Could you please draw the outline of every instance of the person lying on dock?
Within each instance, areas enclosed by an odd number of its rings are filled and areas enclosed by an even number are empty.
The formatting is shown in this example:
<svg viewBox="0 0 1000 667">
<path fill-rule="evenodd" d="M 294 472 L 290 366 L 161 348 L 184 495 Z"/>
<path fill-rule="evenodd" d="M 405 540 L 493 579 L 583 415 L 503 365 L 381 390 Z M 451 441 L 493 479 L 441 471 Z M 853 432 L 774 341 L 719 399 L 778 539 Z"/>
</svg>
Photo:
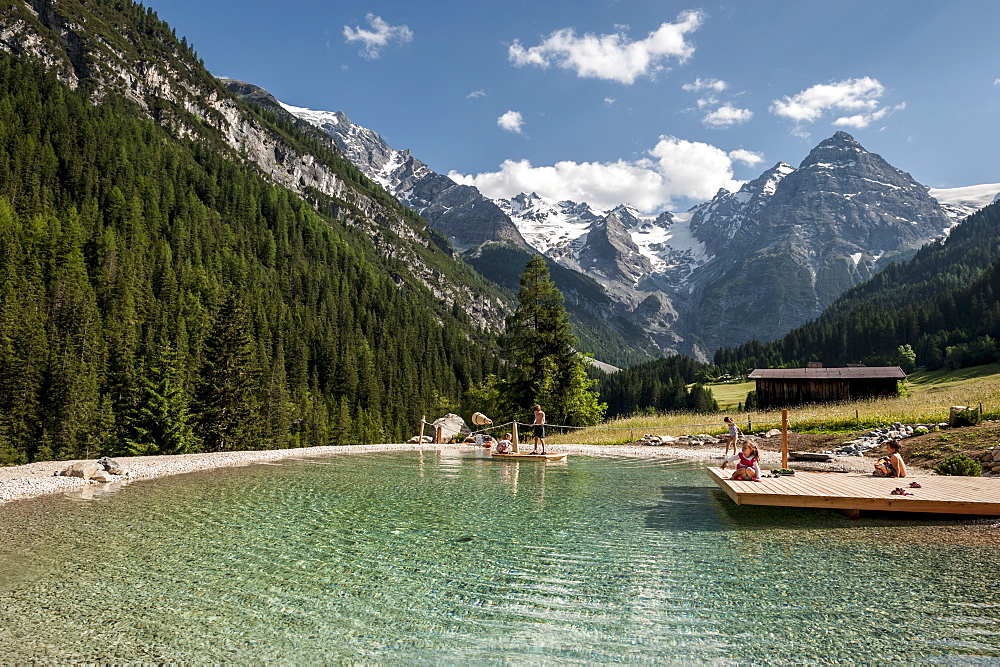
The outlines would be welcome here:
<svg viewBox="0 0 1000 667">
<path fill-rule="evenodd" d="M 502 439 L 496 444 L 495 452 L 501 454 L 505 454 L 510 453 L 512 445 L 512 433 L 506 433 Z"/>
<path fill-rule="evenodd" d="M 730 479 L 735 480 L 755 481 L 760 479 L 759 452 L 755 444 L 748 442 L 743 445 L 742 450 L 734 455 L 724 459 L 719 469 L 726 469 L 728 462 L 738 460 L 735 471 Z"/>
<path fill-rule="evenodd" d="M 904 462 L 900 453 L 900 445 L 898 441 L 891 441 L 887 443 L 888 455 L 880 458 L 876 461 L 873 475 L 880 477 L 897 477 L 901 478 L 906 476 L 906 467 Z"/>
</svg>

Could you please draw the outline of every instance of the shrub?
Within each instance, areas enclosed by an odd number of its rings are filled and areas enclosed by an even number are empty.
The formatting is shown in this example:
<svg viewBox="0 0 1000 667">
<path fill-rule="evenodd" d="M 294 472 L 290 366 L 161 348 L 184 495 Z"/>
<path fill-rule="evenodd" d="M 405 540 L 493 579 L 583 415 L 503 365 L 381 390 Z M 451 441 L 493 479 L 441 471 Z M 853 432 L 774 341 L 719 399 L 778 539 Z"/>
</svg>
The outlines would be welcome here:
<svg viewBox="0 0 1000 667">
<path fill-rule="evenodd" d="M 982 465 L 977 461 L 969 458 L 963 454 L 957 454 L 944 460 L 935 467 L 935 471 L 942 475 L 963 476 L 979 476 L 982 471 Z"/>
<path fill-rule="evenodd" d="M 971 408 L 955 413 L 952 426 L 973 426 L 982 422 L 982 415 L 980 409 L 976 408 Z"/>
</svg>

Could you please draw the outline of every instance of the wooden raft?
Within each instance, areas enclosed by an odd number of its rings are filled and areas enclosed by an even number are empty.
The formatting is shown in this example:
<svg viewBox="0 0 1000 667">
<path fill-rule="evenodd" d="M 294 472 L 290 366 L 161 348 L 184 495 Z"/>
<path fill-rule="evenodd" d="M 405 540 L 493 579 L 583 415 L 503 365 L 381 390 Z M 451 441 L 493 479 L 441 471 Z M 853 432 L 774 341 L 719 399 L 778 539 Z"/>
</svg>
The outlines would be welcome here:
<svg viewBox="0 0 1000 667">
<path fill-rule="evenodd" d="M 859 510 L 867 510 L 986 515 L 1000 515 L 1000 479 L 976 477 L 940 476 L 908 476 L 904 478 L 880 478 L 858 473 L 833 473 L 798 471 L 793 475 L 775 478 L 765 477 L 756 482 L 730 480 L 733 469 L 720 470 L 716 465 L 707 469 L 708 474 L 736 504 L 820 508 L 842 510 L 856 517 Z M 892 490 L 900 487 L 913 495 L 889 495 Z M 922 488 L 910 488 L 909 483 L 917 481 Z"/>
<path fill-rule="evenodd" d="M 567 457 L 567 453 L 550 453 L 542 454 L 520 453 L 494 453 L 490 453 L 493 458 L 508 460 L 525 460 L 548 461 L 558 461 L 563 460 Z"/>
</svg>

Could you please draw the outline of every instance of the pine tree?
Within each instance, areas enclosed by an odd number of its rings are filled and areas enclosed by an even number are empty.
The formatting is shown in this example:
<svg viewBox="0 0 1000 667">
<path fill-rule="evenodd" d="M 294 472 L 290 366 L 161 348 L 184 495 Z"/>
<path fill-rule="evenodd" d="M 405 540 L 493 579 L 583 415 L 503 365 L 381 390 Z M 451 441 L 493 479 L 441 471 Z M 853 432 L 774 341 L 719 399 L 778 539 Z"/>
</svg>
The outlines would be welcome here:
<svg viewBox="0 0 1000 667">
<path fill-rule="evenodd" d="M 197 441 L 190 420 L 187 395 L 182 387 L 174 350 L 167 344 L 161 350 L 159 355 L 140 377 L 137 387 L 133 390 L 122 424 L 121 444 L 115 454 L 144 455 L 175 454 L 189 453 L 197 450 Z"/>
<path fill-rule="evenodd" d="M 598 402 L 598 395 L 592 389 L 596 382 L 587 377 L 583 358 L 575 349 L 576 341 L 567 313 L 563 307 L 563 296 L 550 280 L 548 267 L 540 256 L 533 255 L 521 277 L 517 309 L 506 319 L 506 331 L 501 342 L 510 370 L 501 392 L 507 391 L 513 404 L 526 413 L 530 405 L 536 402 L 543 404 L 550 422 L 576 426 L 595 424 L 602 419 L 607 405 Z"/>
<path fill-rule="evenodd" d="M 213 328 L 205 342 L 205 364 L 197 391 L 198 420 L 197 425 L 206 451 L 254 450 L 263 448 L 260 374 L 253 359 L 253 342 L 249 333 L 249 323 L 245 307 L 240 304 L 237 296 L 232 292 L 220 309 Z"/>
</svg>

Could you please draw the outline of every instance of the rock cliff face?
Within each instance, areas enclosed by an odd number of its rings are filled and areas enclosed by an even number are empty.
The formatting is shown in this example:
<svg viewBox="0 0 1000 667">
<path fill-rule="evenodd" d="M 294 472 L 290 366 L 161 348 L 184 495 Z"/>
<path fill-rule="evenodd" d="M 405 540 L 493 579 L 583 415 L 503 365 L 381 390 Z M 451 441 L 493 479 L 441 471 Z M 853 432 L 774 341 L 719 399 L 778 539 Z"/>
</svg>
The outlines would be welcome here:
<svg viewBox="0 0 1000 667">
<path fill-rule="evenodd" d="M 466 251 L 486 243 L 507 243 L 526 250 L 530 248 L 510 218 L 491 200 L 482 195 L 477 188 L 458 184 L 446 176 L 436 173 L 406 150 L 392 149 L 377 132 L 354 124 L 343 112 L 318 111 L 282 104 L 287 111 L 317 127 L 330 136 L 347 157 L 370 178 L 379 183 L 391 194 L 418 213 L 445 235 L 458 250 Z"/>
</svg>

